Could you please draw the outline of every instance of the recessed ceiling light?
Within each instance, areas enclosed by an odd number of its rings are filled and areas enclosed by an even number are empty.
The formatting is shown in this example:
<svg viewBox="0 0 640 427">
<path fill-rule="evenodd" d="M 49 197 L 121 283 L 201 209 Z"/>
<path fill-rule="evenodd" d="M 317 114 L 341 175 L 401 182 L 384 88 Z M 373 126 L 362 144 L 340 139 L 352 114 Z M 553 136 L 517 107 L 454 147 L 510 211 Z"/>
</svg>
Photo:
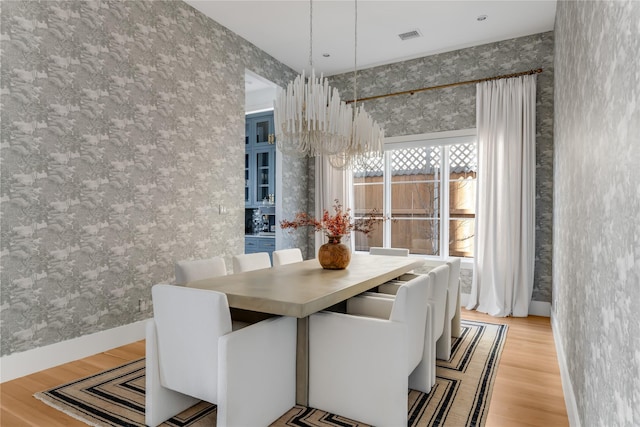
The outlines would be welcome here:
<svg viewBox="0 0 640 427">
<path fill-rule="evenodd" d="M 325 53 L 321 55 L 326 58 L 330 57 L 330 54 L 329 53 Z"/>
<path fill-rule="evenodd" d="M 477 17 L 477 21 L 482 21 L 486 20 L 488 16 L 486 15 L 481 15 Z"/>
</svg>

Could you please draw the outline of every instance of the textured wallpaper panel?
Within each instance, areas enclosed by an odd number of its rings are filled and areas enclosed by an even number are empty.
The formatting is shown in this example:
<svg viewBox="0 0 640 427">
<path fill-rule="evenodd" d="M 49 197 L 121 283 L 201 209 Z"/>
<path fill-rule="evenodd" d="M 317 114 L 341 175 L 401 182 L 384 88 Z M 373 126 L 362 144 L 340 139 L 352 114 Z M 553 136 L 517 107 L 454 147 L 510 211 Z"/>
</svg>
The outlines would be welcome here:
<svg viewBox="0 0 640 427">
<path fill-rule="evenodd" d="M 285 156 L 283 159 L 282 186 L 283 190 L 282 199 L 284 209 L 283 218 L 276 218 L 278 222 L 282 219 L 292 219 L 298 211 L 307 212 L 310 202 L 313 207 L 313 195 L 308 192 L 308 183 L 310 176 L 309 164 L 313 163 L 313 159 L 305 158 L 302 159 L 294 157 Z M 291 230 L 283 230 L 278 228 L 276 241 L 277 249 L 300 247 L 304 259 L 315 258 L 315 250 L 313 246 L 313 241 L 310 242 L 308 234 L 301 230 L 289 231 Z"/>
<path fill-rule="evenodd" d="M 243 155 L 244 151 L 244 77 L 245 67 L 281 85 L 296 76 L 292 71 L 184 3 L 175 1 L 3 1 L 1 15 L 1 88 L 2 92 L 1 153 L 1 355 L 6 355 L 127 324 L 150 316 L 150 311 L 139 312 L 138 299 L 149 301 L 151 285 L 172 280 L 175 260 L 223 255 L 229 268 L 231 256 L 244 251 Z M 306 209 L 305 181 L 291 187 L 295 197 L 288 197 L 285 212 Z M 306 166 L 306 160 L 285 161 L 283 173 Z M 227 206 L 228 215 L 218 215 L 218 204 Z"/>
<path fill-rule="evenodd" d="M 549 32 L 455 51 L 358 71 L 358 97 L 366 97 L 507 74 L 543 67 L 544 72 L 538 76 L 536 115 L 536 252 L 534 279 L 533 300 L 551 302 L 553 187 L 553 33 Z M 422 92 L 412 95 L 395 96 L 365 102 L 365 109 L 384 127 L 386 136 L 400 136 L 470 128 L 474 128 L 476 116 L 475 85 L 466 85 L 451 88 Z M 353 72 L 331 77 L 332 82 L 349 100 L 353 93 Z M 471 277 L 464 277 L 462 292 L 470 293 Z"/>
<path fill-rule="evenodd" d="M 640 426 L 640 318 L 637 313 L 640 300 L 640 182 L 637 178 L 640 152 L 640 1 L 565 1 L 557 3 L 556 40 L 555 152 L 553 306 L 577 405 L 578 415 L 583 426 Z"/>
</svg>

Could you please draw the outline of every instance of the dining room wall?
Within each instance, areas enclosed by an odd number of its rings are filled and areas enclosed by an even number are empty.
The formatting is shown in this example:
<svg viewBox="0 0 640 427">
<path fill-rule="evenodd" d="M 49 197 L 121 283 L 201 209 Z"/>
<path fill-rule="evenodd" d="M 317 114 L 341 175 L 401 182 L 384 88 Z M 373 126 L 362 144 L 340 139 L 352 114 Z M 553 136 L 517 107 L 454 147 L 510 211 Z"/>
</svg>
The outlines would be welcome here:
<svg viewBox="0 0 640 427">
<path fill-rule="evenodd" d="M 554 36 L 552 31 L 502 41 L 357 71 L 357 97 L 361 98 L 501 75 L 541 68 L 543 72 L 538 74 L 536 98 L 536 166 L 535 262 L 533 300 L 550 304 L 552 292 L 552 246 L 553 234 L 552 223 L 553 201 L 553 140 Z M 364 102 L 365 109 L 385 130 L 385 136 L 389 137 L 474 128 L 476 121 L 475 84 L 378 99 Z M 331 84 L 339 89 L 343 99 L 353 99 L 353 72 L 330 77 Z M 471 293 L 472 272 L 464 269 L 461 277 L 462 293 Z"/>
<path fill-rule="evenodd" d="M 5 1 L 1 2 L 1 163 L 1 331 L 1 356 L 13 354 L 132 323 L 150 317 L 150 287 L 156 283 L 173 281 L 173 265 L 176 260 L 222 255 L 230 268 L 232 255 L 244 252 L 244 77 L 246 68 L 282 86 L 296 76 L 295 72 L 183 2 L 171 1 Z M 287 188 L 293 196 L 283 196 L 284 216 L 307 208 L 306 181 L 299 178 Z M 283 177 L 300 176 L 307 168 L 306 158 L 283 161 Z M 292 246 L 305 245 L 306 239 L 285 235 Z M 220 204 L 227 210 L 220 215 Z"/>
<path fill-rule="evenodd" d="M 553 313 L 552 322 L 561 365 L 567 374 L 563 381 L 571 426 L 640 426 L 640 318 L 637 312 L 640 299 L 640 186 L 636 172 L 640 163 L 640 77 L 638 57 L 640 50 L 640 1 L 558 1 L 555 29 L 555 67 L 556 73 L 555 118 Z"/>
</svg>

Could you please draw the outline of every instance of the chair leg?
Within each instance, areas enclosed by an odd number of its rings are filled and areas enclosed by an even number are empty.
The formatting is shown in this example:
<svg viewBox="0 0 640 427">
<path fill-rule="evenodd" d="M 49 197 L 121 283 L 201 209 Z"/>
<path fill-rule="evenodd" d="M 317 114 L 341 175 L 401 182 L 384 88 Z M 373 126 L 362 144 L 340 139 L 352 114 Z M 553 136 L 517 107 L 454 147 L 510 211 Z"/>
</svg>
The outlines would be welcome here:
<svg viewBox="0 0 640 427">
<path fill-rule="evenodd" d="M 409 388 L 426 393 L 430 393 L 431 389 L 435 384 L 435 350 L 433 334 L 433 311 L 430 305 L 427 314 L 427 324 L 425 330 L 425 336 L 423 354 L 422 359 L 418 365 L 412 372 L 409 377 Z"/>
<path fill-rule="evenodd" d="M 409 376 L 409 388 L 415 390 L 423 392 L 429 394 L 434 384 L 431 371 L 429 364 L 428 358 L 424 358 L 420 363 Z"/>
<path fill-rule="evenodd" d="M 200 400 L 161 386 L 160 373 L 158 359 L 156 330 L 154 321 L 150 320 L 147 324 L 146 333 L 146 365 L 145 372 L 146 380 L 145 403 L 145 424 L 150 427 L 155 427 L 173 416 L 178 414 L 199 402 Z"/>
<path fill-rule="evenodd" d="M 460 286 L 458 286 L 457 301 L 455 312 L 454 316 L 451 323 L 451 336 L 455 338 L 461 338 L 461 306 L 460 308 L 461 300 L 461 293 Z"/>
<path fill-rule="evenodd" d="M 451 322 L 446 319 L 444 324 L 443 333 L 436 343 L 436 358 L 442 360 L 448 361 L 451 356 Z"/>
<path fill-rule="evenodd" d="M 449 360 L 451 355 L 451 324 L 449 308 L 449 299 L 451 296 L 447 293 L 445 304 L 445 308 L 443 328 L 442 335 L 438 339 L 436 345 L 436 358 L 442 360 Z"/>
</svg>

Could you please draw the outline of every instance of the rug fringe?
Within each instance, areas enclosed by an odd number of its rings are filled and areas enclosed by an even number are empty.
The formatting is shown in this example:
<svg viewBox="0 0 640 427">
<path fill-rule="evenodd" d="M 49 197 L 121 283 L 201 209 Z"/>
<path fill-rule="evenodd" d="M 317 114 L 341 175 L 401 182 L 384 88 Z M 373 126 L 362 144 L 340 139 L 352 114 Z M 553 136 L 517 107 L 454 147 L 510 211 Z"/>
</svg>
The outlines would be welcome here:
<svg viewBox="0 0 640 427">
<path fill-rule="evenodd" d="M 36 399 L 49 406 L 71 417 L 88 425 L 92 427 L 104 427 L 100 424 L 96 424 L 74 412 L 71 412 L 67 410 L 62 406 L 50 401 L 45 400 L 43 392 L 38 392 L 33 395 Z"/>
</svg>

